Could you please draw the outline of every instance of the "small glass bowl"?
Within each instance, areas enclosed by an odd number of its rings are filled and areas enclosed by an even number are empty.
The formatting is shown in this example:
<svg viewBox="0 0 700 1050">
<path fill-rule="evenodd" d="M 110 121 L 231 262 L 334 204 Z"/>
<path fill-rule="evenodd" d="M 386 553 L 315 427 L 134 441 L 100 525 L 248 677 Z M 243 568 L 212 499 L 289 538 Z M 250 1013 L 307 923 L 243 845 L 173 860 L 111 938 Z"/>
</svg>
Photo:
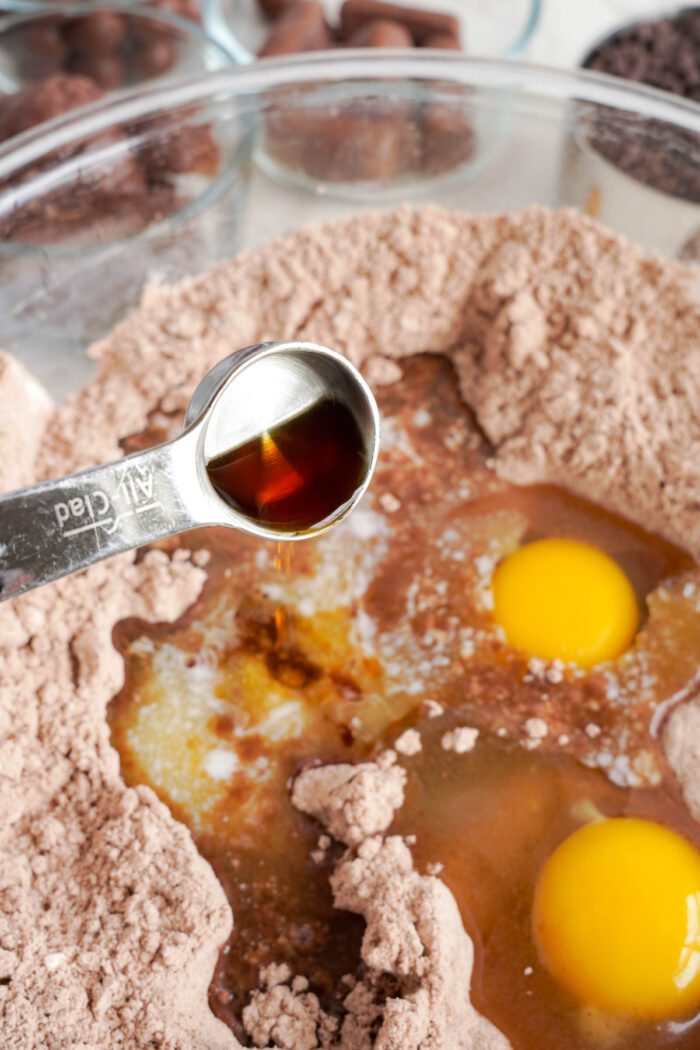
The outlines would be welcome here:
<svg viewBox="0 0 700 1050">
<path fill-rule="evenodd" d="M 52 327 L 68 315 L 78 339 L 85 344 L 101 335 L 133 303 L 147 279 L 171 280 L 235 250 L 236 193 L 246 157 L 245 134 L 235 133 L 205 106 L 191 106 L 158 119 L 129 121 L 81 136 L 15 173 L 0 186 L 13 192 L 17 204 L 0 229 L 0 284 L 32 315 L 32 291 L 39 267 Z M 132 91 L 145 91 L 232 66 L 231 55 L 196 24 L 164 11 L 113 4 L 61 4 L 4 19 L 0 31 L 0 123 L 0 136 L 10 157 L 37 136 L 72 119 L 78 109 L 87 115 L 97 98 L 101 106 Z M 43 201 L 25 204 L 26 183 L 39 176 L 51 184 L 53 165 L 66 164 L 76 175 L 72 191 L 49 186 Z M 51 361 L 52 385 L 67 389 L 65 343 L 54 339 Z M 89 298 L 95 309 L 80 311 L 79 304 Z"/>
<path fill-rule="evenodd" d="M 0 93 L 10 94 L 30 83 L 58 73 L 77 73 L 92 78 L 103 92 L 138 86 L 166 76 L 182 77 L 223 68 L 231 64 L 232 56 L 225 46 L 209 37 L 196 23 L 161 10 L 115 4 L 84 3 L 57 4 L 4 18 L 0 26 Z"/>
<path fill-rule="evenodd" d="M 637 231 L 639 214 L 645 214 L 643 245 L 689 262 L 700 261 L 700 171 L 697 139 L 693 134 L 682 135 L 674 129 L 670 135 L 663 122 L 635 122 L 623 128 L 619 113 L 600 109 L 580 121 L 576 134 L 572 136 L 562 183 L 578 198 L 587 186 L 586 211 L 606 224 L 611 224 L 633 237 Z M 601 46 L 636 26 L 658 22 L 681 14 L 686 8 L 659 6 L 658 0 L 638 0 L 634 17 L 598 33 L 579 60 L 579 67 L 589 74 L 595 70 L 589 63 Z M 660 91 L 643 80 L 619 75 L 623 84 L 646 91 Z M 669 91 L 679 105 L 698 111 L 698 101 Z"/>
<path fill-rule="evenodd" d="M 0 145 L 0 195 L 7 204 L 0 222 L 0 285 L 9 307 L 2 326 L 8 348 L 16 348 L 28 326 L 39 325 L 45 334 L 22 355 L 31 369 L 47 364 L 50 386 L 59 399 L 75 387 L 75 344 L 85 347 L 106 333 L 135 305 L 147 284 L 175 281 L 232 255 L 240 246 L 241 206 L 254 138 L 245 115 L 224 111 L 215 100 L 191 101 L 162 110 L 148 111 L 148 96 L 167 90 L 171 98 L 183 81 L 158 77 L 151 86 L 120 92 L 38 125 Z M 92 369 L 84 357 L 80 374 L 85 379 Z M 79 134 L 65 133 L 78 120 Z M 37 157 L 35 142 L 46 144 Z M 37 182 L 44 187 L 37 197 Z M 112 119 L 112 106 L 120 114 Z"/>
<path fill-rule="evenodd" d="M 483 57 L 523 57 L 541 17 L 542 0 L 465 0 L 401 0 L 402 5 L 453 13 L 461 19 L 463 45 L 468 54 Z M 262 16 L 256 0 L 203 0 L 203 19 L 208 32 L 236 55 L 238 61 L 252 61 L 270 29 L 270 23 Z M 336 20 L 343 0 L 323 0 L 332 24 Z"/>
</svg>

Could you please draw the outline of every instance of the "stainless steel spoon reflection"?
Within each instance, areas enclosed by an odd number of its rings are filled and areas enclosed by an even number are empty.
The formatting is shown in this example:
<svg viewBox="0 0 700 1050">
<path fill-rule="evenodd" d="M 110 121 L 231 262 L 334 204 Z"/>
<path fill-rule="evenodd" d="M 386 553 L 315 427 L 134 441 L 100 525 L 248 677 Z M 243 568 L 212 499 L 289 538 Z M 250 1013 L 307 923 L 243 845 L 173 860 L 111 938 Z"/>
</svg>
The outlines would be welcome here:
<svg viewBox="0 0 700 1050">
<path fill-rule="evenodd" d="M 354 508 L 370 482 L 379 448 L 379 415 L 373 395 L 356 369 L 343 356 L 327 348 L 305 342 L 259 344 L 239 351 L 222 360 L 201 380 L 189 404 L 183 433 L 176 439 L 109 464 L 0 496 L 0 602 L 108 557 L 196 527 L 218 525 L 240 529 L 261 538 L 298 540 L 318 535 L 336 525 Z M 269 512 L 271 497 L 259 495 L 248 505 L 213 481 L 212 465 L 230 456 L 244 482 L 256 471 L 277 469 L 275 484 L 287 477 L 305 480 L 304 460 L 288 463 L 282 446 L 275 445 L 275 436 L 312 416 L 317 420 L 313 444 L 301 448 L 307 458 L 330 442 L 338 442 L 337 422 L 341 417 L 352 422 L 356 471 L 345 486 L 338 484 L 341 464 L 323 457 L 325 473 L 317 477 L 324 500 L 308 505 L 312 518 L 301 522 L 298 516 L 277 517 Z"/>
</svg>

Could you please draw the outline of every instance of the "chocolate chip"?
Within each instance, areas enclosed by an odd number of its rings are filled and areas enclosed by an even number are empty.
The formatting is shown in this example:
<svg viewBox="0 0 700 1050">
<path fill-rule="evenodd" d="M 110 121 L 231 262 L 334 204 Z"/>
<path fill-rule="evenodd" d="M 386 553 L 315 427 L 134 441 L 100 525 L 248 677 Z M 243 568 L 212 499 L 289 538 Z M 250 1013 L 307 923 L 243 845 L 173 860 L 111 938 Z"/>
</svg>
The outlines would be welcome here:
<svg viewBox="0 0 700 1050">
<path fill-rule="evenodd" d="M 26 80 L 37 80 L 63 71 L 69 53 L 61 31 L 61 20 L 49 17 L 36 20 L 27 26 L 18 26 L 5 32 L 4 43 L 8 54 L 16 56 L 19 74 Z"/>
<path fill-rule="evenodd" d="M 142 123 L 137 130 L 145 139 L 145 144 L 139 152 L 140 161 L 151 179 L 159 179 L 166 175 L 188 173 L 194 172 L 207 175 L 215 175 L 219 161 L 219 150 L 213 138 L 210 126 L 206 124 L 200 125 L 174 122 L 171 127 L 163 127 L 163 120 L 147 124 Z"/>
<path fill-rule="evenodd" d="M 129 21 L 130 37 L 135 43 L 148 43 L 162 39 L 171 40 L 178 36 L 184 35 L 180 29 L 156 18 L 148 18 L 142 7 L 141 13 L 132 15 Z M 184 19 L 192 21 L 200 21 L 199 4 L 194 0 L 152 0 L 149 6 Z"/>
<path fill-rule="evenodd" d="M 257 0 L 259 7 L 265 16 L 271 19 L 277 18 L 298 1 L 296 0 Z"/>
<path fill-rule="evenodd" d="M 38 20 L 28 26 L 21 34 L 21 42 L 25 50 L 30 51 L 37 56 L 44 58 L 49 58 L 63 61 L 67 53 L 67 49 L 61 33 L 61 20 L 47 18 Z M 20 37 L 19 31 L 16 35 Z"/>
<path fill-rule="evenodd" d="M 419 129 L 414 108 L 407 104 L 388 103 L 372 105 L 359 103 L 351 110 L 339 112 L 337 107 L 320 108 L 278 104 L 270 110 L 267 123 L 267 150 L 280 162 L 313 178 L 337 182 L 388 180 L 419 167 L 421 150 Z"/>
<path fill-rule="evenodd" d="M 131 68 L 132 77 L 135 81 L 148 79 L 158 76 L 170 71 L 175 64 L 177 55 L 175 42 L 165 36 L 142 43 L 136 48 L 132 57 Z"/>
<path fill-rule="evenodd" d="M 437 32 L 426 37 L 423 42 L 422 46 L 426 48 L 460 50 L 461 46 L 459 36 L 441 32 Z"/>
<path fill-rule="evenodd" d="M 475 147 L 475 135 L 472 123 L 459 99 L 455 99 L 455 104 L 432 102 L 426 104 L 423 115 L 423 143 L 422 166 L 423 171 L 432 175 L 443 174 L 459 167 L 472 159 Z"/>
<path fill-rule="evenodd" d="M 112 55 L 120 46 L 126 35 L 126 20 L 116 13 L 104 10 L 77 19 L 64 30 L 64 37 L 71 49 L 92 58 Z"/>
<path fill-rule="evenodd" d="M 700 9 L 690 9 L 675 17 L 641 22 L 614 34 L 596 48 L 584 64 L 588 68 L 644 83 L 681 95 L 687 94 L 687 89 L 700 81 Z"/>
<path fill-rule="evenodd" d="M 260 58 L 328 48 L 332 42 L 330 32 L 326 23 L 324 8 L 318 0 L 298 0 L 285 11 L 275 24 L 259 53 Z"/>
<path fill-rule="evenodd" d="M 460 33 L 460 22 L 454 15 L 432 10 L 403 6 L 378 0 L 345 0 L 341 10 L 341 33 L 343 41 L 347 41 L 363 26 L 369 22 L 377 20 L 387 20 L 400 23 L 410 32 L 416 44 L 423 44 L 426 38 L 437 33 L 449 35 L 459 39 Z"/>
<path fill-rule="evenodd" d="M 393 47 L 400 48 L 413 46 L 413 39 L 407 28 L 399 23 L 384 19 L 378 19 L 366 23 L 357 30 L 346 42 L 348 47 L 368 48 L 383 47 Z"/>
<path fill-rule="evenodd" d="M 44 80 L 28 86 L 13 94 L 0 97 L 0 142 L 43 122 L 75 108 L 93 102 L 102 97 L 102 91 L 93 79 L 77 75 L 57 74 Z"/>
<path fill-rule="evenodd" d="M 115 90 L 123 84 L 125 77 L 124 62 L 119 54 L 112 55 L 79 55 L 70 62 L 70 72 L 90 78 L 106 91 Z"/>
</svg>

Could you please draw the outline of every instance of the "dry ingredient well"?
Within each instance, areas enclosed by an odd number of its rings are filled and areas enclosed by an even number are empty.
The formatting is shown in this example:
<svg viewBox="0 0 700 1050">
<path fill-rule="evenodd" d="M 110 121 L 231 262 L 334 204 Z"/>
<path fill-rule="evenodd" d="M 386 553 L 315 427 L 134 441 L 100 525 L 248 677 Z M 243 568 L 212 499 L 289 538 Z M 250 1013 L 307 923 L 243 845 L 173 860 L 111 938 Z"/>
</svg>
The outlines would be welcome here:
<svg viewBox="0 0 700 1050">
<path fill-rule="evenodd" d="M 581 1050 L 598 1043 L 581 1028 L 587 1014 L 547 976 L 532 945 L 528 907 L 538 870 L 560 840 L 596 813 L 652 815 L 693 838 L 697 831 L 669 782 L 662 752 L 648 730 L 658 702 L 694 676 L 700 638 L 700 612 L 681 592 L 700 577 L 685 554 L 590 505 L 546 486 L 513 488 L 485 467 L 486 448 L 459 396 L 451 366 L 443 356 L 417 355 L 402 363 L 402 379 L 378 390 L 386 441 L 369 498 L 334 535 L 283 554 L 220 531 L 207 534 L 209 583 L 182 623 L 148 630 L 138 621 L 119 626 L 114 642 L 127 659 L 126 685 L 110 706 L 109 718 L 126 782 L 148 784 L 193 832 L 196 843 L 226 889 L 236 921 L 209 992 L 212 1008 L 246 1042 L 246 1031 L 263 1041 L 252 1006 L 276 1002 L 281 988 L 259 997 L 260 971 L 287 967 L 291 980 L 304 983 L 296 1013 L 313 1006 L 318 1043 L 335 1037 L 365 1045 L 381 1017 L 421 981 L 422 953 L 388 966 L 366 951 L 360 966 L 362 924 L 346 910 L 333 909 L 328 883 L 341 856 L 293 808 L 314 814 L 333 838 L 356 846 L 385 829 L 405 794 L 399 822 L 427 873 L 440 862 L 471 938 L 481 946 L 472 991 L 479 1009 L 522 1050 L 541 1050 L 541 1024 L 557 1050 Z M 632 650 L 601 674 L 527 658 L 507 647 L 488 607 L 492 569 L 522 540 L 548 533 L 586 537 L 622 562 L 651 611 Z M 432 1006 L 411 1021 L 418 1047 L 458 1039 L 459 1024 L 447 1016 L 429 1039 L 424 1024 L 440 1012 Z M 664 1046 L 668 1033 L 647 1025 L 626 1025 L 625 1036 L 640 1050 Z M 347 982 L 359 981 L 375 1012 L 359 1016 Z M 298 1050 L 300 1035 L 284 1028 L 276 1011 L 276 1044 Z M 420 748 L 397 769 L 390 747 L 405 755 L 406 744 Z M 663 590 L 675 576 L 676 600 L 660 601 Z M 362 943 L 377 947 L 395 941 L 367 934 Z M 468 1039 L 475 1020 L 468 1010 L 460 1022 Z M 327 764 L 310 770 L 288 791 L 299 770 L 318 762 Z M 396 879 L 386 870 L 388 894 L 397 892 Z M 467 989 L 471 964 L 455 980 Z"/>
<path fill-rule="evenodd" d="M 21 475 L 52 475 L 116 456 L 121 438 L 154 424 L 153 413 L 181 413 L 200 374 L 232 348 L 267 338 L 309 338 L 345 350 L 374 383 L 400 378 L 398 359 L 422 351 L 447 353 L 484 432 L 493 444 L 495 470 L 512 481 L 558 484 L 643 524 L 698 556 L 700 539 L 696 500 L 698 490 L 698 309 L 681 267 L 644 257 L 633 247 L 574 214 L 534 210 L 512 216 L 454 216 L 432 209 L 363 215 L 332 227 L 304 231 L 173 289 L 148 289 L 142 307 L 99 346 L 101 373 L 85 393 L 53 412 L 40 439 L 45 402 L 36 398 L 34 439 L 26 449 Z M 126 789 L 108 735 L 104 709 L 123 681 L 123 664 L 111 641 L 112 626 L 122 618 L 174 619 L 194 600 L 204 581 L 203 558 L 178 551 L 153 551 L 137 563 L 130 554 L 0 607 L 0 767 L 3 779 L 0 932 L 0 991 L 5 1047 L 234 1047 L 234 1038 L 206 1007 L 206 986 L 232 921 L 222 890 L 185 831 L 147 788 Z M 472 944 L 457 921 L 454 898 L 438 879 L 415 873 L 405 840 L 380 837 L 386 825 L 352 821 L 354 852 L 342 859 L 332 878 L 337 901 L 366 919 L 367 977 L 348 991 L 344 1046 L 362 1045 L 363 1032 L 383 1032 L 378 1045 L 422 1048 L 502 1047 L 503 1037 L 477 1016 L 455 989 L 464 987 L 472 964 Z M 249 1027 L 285 1046 L 280 1011 L 291 1024 L 299 1000 L 315 1009 L 303 980 L 268 968 L 260 994 L 250 1003 Z M 688 702 L 672 715 L 668 741 L 688 801 L 697 814 L 699 740 L 692 735 L 698 708 L 687 689 Z M 3 361 L 0 419 L 15 396 L 13 369 Z M 317 1016 L 305 1045 L 332 1038 L 328 1023 Z M 371 879 L 372 893 L 361 905 L 357 898 L 362 879 Z M 379 969 L 390 979 L 380 990 L 372 983 Z M 0 462 L 15 454 L 4 444 Z M 530 739 L 543 738 L 536 721 Z M 535 667 L 533 676 L 559 669 Z"/>
</svg>

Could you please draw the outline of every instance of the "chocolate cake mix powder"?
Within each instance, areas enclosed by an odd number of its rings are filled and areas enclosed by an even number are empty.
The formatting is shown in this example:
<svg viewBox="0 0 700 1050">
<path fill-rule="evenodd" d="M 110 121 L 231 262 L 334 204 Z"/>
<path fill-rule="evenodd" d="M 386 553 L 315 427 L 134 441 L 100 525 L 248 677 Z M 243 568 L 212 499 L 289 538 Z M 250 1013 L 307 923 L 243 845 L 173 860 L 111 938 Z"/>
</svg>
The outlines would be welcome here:
<svg viewBox="0 0 700 1050">
<path fill-rule="evenodd" d="M 403 356 L 425 351 L 446 353 L 454 363 L 464 396 L 494 448 L 494 467 L 511 481 L 559 483 L 700 553 L 700 316 L 688 269 L 654 258 L 573 212 L 530 211 L 481 217 L 403 208 L 297 233 L 173 288 L 150 287 L 134 314 L 93 349 L 100 368 L 91 386 L 58 409 L 15 361 L 0 356 L 0 487 L 5 489 L 121 456 L 120 439 L 145 429 L 153 413 L 182 412 L 201 374 L 232 349 L 266 339 L 310 339 L 341 349 L 377 384 L 399 378 Z M 105 720 L 105 706 L 123 683 L 123 662 L 111 643 L 112 628 L 124 616 L 167 621 L 180 615 L 200 592 L 206 574 L 206 552 L 125 554 L 0 606 L 0 1022 L 4 1050 L 103 1050 L 107 1047 L 232 1050 L 235 1037 L 208 1009 L 207 990 L 218 952 L 233 922 L 222 890 L 189 836 L 149 789 L 124 786 Z M 307 981 L 281 966 L 268 967 L 243 1016 L 254 1045 L 297 1050 L 338 1047 L 348 1050 L 502 1050 L 507 1040 L 472 1009 L 466 996 L 474 953 L 452 896 L 439 878 L 415 872 L 408 842 L 387 833 L 403 797 L 404 775 L 395 751 L 373 763 L 308 770 L 292 785 L 293 801 L 347 848 L 331 879 L 336 904 L 365 919 L 362 981 L 349 980 L 342 1018 L 326 1016 Z M 670 715 L 666 748 L 693 813 L 700 818 L 700 706 L 692 698 Z"/>
</svg>

